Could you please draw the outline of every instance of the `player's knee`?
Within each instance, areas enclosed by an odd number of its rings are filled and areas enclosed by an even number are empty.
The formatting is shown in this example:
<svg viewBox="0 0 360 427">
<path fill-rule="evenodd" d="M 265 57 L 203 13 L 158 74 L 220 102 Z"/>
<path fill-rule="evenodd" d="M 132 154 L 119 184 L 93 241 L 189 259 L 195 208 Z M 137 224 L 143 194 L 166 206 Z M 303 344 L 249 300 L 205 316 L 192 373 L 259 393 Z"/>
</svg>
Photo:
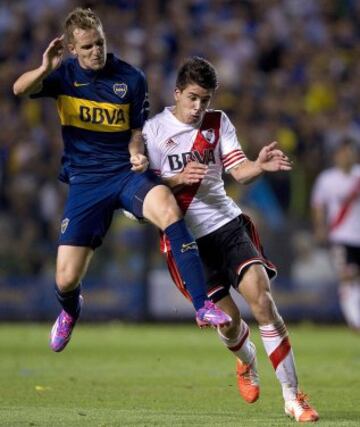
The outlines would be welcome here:
<svg viewBox="0 0 360 427">
<path fill-rule="evenodd" d="M 161 227 L 163 230 L 183 218 L 183 216 L 174 198 L 172 196 L 166 202 L 159 205 L 158 211 L 158 215 Z"/>
<path fill-rule="evenodd" d="M 56 284 L 60 291 L 64 292 L 68 292 L 76 288 L 78 285 L 81 279 L 81 275 L 77 272 L 73 270 L 65 268 L 61 269 L 59 269 L 56 274 Z"/>
<path fill-rule="evenodd" d="M 183 218 L 181 211 L 170 189 L 164 186 L 157 186 L 152 190 L 144 201 L 143 211 L 144 217 L 163 230 L 169 226 Z"/>
<path fill-rule="evenodd" d="M 178 206 L 168 206 L 167 208 L 163 210 L 162 220 L 164 229 L 173 224 L 181 219 L 182 219 L 182 215 L 180 211 L 177 207 Z"/>
</svg>

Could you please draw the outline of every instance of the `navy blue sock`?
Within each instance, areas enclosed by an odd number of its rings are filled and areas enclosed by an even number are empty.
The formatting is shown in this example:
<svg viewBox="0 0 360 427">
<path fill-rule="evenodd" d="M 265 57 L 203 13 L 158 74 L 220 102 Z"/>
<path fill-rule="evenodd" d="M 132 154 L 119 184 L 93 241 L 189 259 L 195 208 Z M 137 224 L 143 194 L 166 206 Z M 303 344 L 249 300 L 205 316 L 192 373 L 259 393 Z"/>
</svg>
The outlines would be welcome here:
<svg viewBox="0 0 360 427">
<path fill-rule="evenodd" d="M 175 262 L 188 291 L 191 296 L 195 311 L 202 307 L 207 299 L 205 288 L 205 279 L 196 243 L 193 237 L 189 232 L 183 219 L 172 224 L 164 230 L 164 231 L 170 242 L 173 256 L 174 256 Z"/>
<path fill-rule="evenodd" d="M 80 296 L 81 286 L 79 283 L 79 286 L 73 290 L 69 292 L 61 292 L 55 284 L 55 292 L 57 299 L 65 311 L 72 316 L 77 319 L 80 313 L 80 302 L 79 298 Z"/>
</svg>

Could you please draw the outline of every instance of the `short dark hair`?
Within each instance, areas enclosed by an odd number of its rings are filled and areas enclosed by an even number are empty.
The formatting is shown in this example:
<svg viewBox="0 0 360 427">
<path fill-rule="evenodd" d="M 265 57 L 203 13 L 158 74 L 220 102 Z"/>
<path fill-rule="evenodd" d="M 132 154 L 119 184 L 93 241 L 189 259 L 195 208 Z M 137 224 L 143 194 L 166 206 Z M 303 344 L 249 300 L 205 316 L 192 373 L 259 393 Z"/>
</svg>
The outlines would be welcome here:
<svg viewBox="0 0 360 427">
<path fill-rule="evenodd" d="M 218 86 L 218 82 L 217 73 L 213 65 L 208 61 L 200 57 L 196 56 L 189 58 L 183 63 L 178 72 L 176 82 L 176 86 L 180 91 L 184 90 L 188 85 L 192 84 L 196 84 L 206 89 L 211 89 L 215 90 Z"/>
<path fill-rule="evenodd" d="M 349 137 L 345 137 L 337 143 L 333 148 L 333 153 L 335 154 L 345 148 L 351 148 L 357 151 L 358 147 L 356 142 L 353 138 Z"/>
</svg>

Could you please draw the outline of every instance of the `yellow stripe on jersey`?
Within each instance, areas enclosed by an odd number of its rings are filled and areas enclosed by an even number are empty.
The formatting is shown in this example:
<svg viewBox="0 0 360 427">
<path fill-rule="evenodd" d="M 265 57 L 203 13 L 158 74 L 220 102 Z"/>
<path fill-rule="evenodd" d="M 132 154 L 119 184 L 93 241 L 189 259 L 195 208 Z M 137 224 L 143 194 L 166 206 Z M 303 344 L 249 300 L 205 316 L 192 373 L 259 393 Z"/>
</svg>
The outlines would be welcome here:
<svg viewBox="0 0 360 427">
<path fill-rule="evenodd" d="M 57 101 L 58 111 L 62 126 L 72 126 L 92 131 L 107 132 L 118 132 L 125 131 L 130 129 L 129 112 L 129 104 L 117 104 L 100 102 L 72 97 L 65 95 L 60 95 Z"/>
</svg>

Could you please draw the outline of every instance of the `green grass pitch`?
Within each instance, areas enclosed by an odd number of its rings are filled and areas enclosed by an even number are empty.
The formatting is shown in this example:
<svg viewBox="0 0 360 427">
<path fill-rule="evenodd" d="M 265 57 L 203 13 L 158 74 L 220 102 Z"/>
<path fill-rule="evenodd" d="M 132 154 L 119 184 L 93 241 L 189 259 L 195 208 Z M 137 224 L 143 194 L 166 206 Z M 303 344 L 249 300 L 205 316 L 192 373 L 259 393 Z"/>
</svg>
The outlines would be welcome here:
<svg viewBox="0 0 360 427">
<path fill-rule="evenodd" d="M 257 328 L 252 324 L 252 337 L 257 346 L 261 379 L 261 396 L 259 401 L 252 405 L 245 404 L 238 395 L 235 381 L 233 356 L 222 347 L 214 330 L 201 331 L 194 325 L 125 325 L 118 323 L 96 325 L 80 323 L 75 330 L 71 343 L 64 352 L 57 354 L 50 351 L 47 342 L 50 325 L 24 324 L 0 324 L 0 426 L 92 427 L 155 426 L 215 426 L 293 426 L 297 424 L 284 416 L 280 389 L 259 338 Z M 360 426 L 360 337 L 342 326 L 289 325 L 301 385 L 320 414 L 319 426 Z"/>
</svg>

